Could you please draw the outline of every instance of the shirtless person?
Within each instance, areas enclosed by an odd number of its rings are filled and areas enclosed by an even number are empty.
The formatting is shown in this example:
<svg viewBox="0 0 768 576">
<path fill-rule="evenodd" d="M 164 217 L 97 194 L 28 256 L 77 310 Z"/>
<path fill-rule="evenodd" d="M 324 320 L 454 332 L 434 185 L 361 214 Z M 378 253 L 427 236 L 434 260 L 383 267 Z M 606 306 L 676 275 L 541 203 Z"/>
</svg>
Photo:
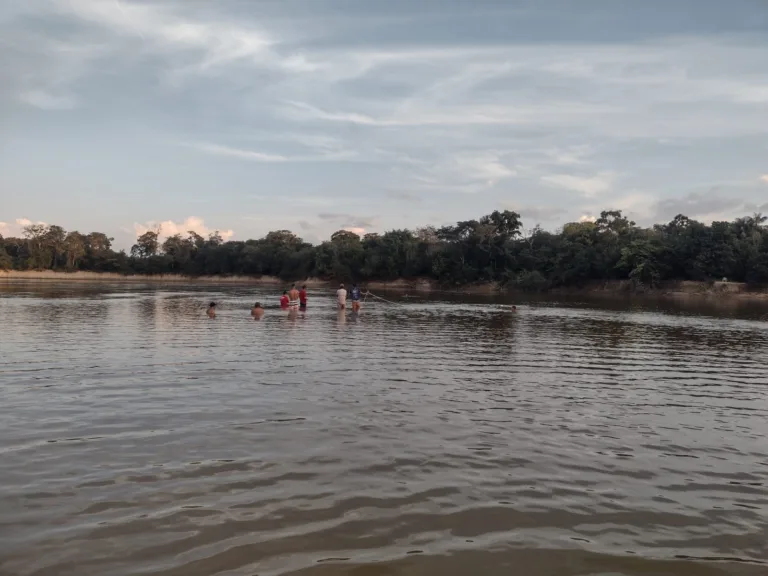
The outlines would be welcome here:
<svg viewBox="0 0 768 576">
<path fill-rule="evenodd" d="M 342 310 L 346 308 L 346 304 L 347 292 L 345 288 L 343 283 L 342 283 L 336 293 L 338 309 Z"/>
<path fill-rule="evenodd" d="M 260 302 L 256 302 L 253 307 L 251 311 L 251 316 L 255 318 L 253 319 L 259 320 L 264 314 L 264 309 L 261 304 Z"/>
<path fill-rule="evenodd" d="M 296 287 L 295 283 L 293 284 L 288 294 L 289 298 L 289 307 L 298 307 L 299 305 L 300 294 Z"/>
<path fill-rule="evenodd" d="M 207 312 L 208 317 L 212 319 L 216 317 L 216 311 L 215 313 L 216 304 L 215 302 L 211 302 L 208 308 L 206 314 Z"/>
</svg>

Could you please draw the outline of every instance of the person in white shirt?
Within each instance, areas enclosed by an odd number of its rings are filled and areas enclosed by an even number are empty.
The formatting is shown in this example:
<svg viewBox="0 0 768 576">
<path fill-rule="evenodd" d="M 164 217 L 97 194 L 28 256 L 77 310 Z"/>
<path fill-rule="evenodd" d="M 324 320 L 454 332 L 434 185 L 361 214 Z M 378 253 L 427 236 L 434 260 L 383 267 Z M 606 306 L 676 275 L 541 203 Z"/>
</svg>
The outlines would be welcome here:
<svg viewBox="0 0 768 576">
<path fill-rule="evenodd" d="M 342 283 L 336 293 L 337 299 L 338 309 L 345 309 L 346 305 L 347 292 L 345 288 L 343 283 Z"/>
</svg>

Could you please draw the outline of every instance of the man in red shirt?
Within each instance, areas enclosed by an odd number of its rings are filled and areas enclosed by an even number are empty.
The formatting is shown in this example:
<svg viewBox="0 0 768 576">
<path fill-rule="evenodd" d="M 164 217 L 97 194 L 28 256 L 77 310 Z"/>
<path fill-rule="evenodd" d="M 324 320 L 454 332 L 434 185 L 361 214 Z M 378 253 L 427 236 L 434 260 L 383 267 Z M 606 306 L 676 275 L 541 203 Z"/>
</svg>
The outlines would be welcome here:
<svg viewBox="0 0 768 576">
<path fill-rule="evenodd" d="M 288 291 L 284 291 L 282 296 L 280 299 L 280 307 L 283 309 L 287 309 L 289 306 L 289 298 L 287 292 Z"/>
<path fill-rule="evenodd" d="M 307 305 L 307 294 L 306 285 L 303 285 L 299 293 L 300 309 L 306 309 Z"/>
</svg>

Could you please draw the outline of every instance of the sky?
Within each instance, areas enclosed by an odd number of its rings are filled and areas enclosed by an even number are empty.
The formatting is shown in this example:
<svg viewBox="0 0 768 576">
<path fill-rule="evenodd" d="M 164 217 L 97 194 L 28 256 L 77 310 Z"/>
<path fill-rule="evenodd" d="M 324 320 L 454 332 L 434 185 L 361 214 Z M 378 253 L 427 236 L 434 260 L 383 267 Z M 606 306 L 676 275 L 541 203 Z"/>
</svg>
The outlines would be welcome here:
<svg viewBox="0 0 768 576">
<path fill-rule="evenodd" d="M 316 244 L 340 228 L 362 233 L 451 223 L 509 208 L 520 213 L 527 230 L 538 224 L 552 230 L 570 221 L 593 218 L 603 209 L 620 209 L 642 225 L 668 221 L 680 212 L 706 222 L 768 211 L 768 3 L 764 0 L 579 0 L 386 0 L 25 0 L 0 0 L 0 235 L 15 235 L 28 222 L 56 223 L 68 230 L 107 232 L 118 247 L 129 248 L 137 235 L 160 224 L 162 236 L 190 230 L 203 234 L 218 230 L 231 239 L 259 238 L 271 230 L 288 229 Z"/>
</svg>

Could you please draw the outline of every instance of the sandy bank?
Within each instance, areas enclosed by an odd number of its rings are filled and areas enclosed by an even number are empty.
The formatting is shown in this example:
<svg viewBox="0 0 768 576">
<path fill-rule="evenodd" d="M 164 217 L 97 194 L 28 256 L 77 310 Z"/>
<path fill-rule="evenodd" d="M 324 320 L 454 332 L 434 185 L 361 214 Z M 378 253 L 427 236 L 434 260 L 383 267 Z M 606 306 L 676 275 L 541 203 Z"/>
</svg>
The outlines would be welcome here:
<svg viewBox="0 0 768 576">
<path fill-rule="evenodd" d="M 707 282 L 685 281 L 667 282 L 660 286 L 652 289 L 634 286 L 632 282 L 624 280 L 594 283 L 579 289 L 559 289 L 552 291 L 558 293 L 579 294 L 577 293 L 616 295 L 616 294 L 659 296 L 675 298 L 745 299 L 762 300 L 768 300 L 768 288 L 751 286 L 743 283 L 731 282 Z"/>
<path fill-rule="evenodd" d="M 544 291 L 551 294 L 590 295 L 642 295 L 686 298 L 695 297 L 720 298 L 738 298 L 764 300 L 768 299 L 768 288 L 758 288 L 735 282 L 698 282 L 688 281 L 668 282 L 662 286 L 651 289 L 636 286 L 629 280 L 595 282 L 584 286 L 559 288 Z M 490 294 L 524 292 L 509 286 L 503 286 L 498 283 L 482 283 L 448 288 L 428 279 L 407 280 L 402 279 L 394 281 L 375 281 L 364 284 L 371 290 L 381 290 L 411 292 L 445 292 L 469 294 Z"/>
<path fill-rule="evenodd" d="M 127 282 L 219 284 L 235 283 L 262 285 L 284 285 L 288 283 L 276 277 L 270 276 L 262 276 L 258 277 L 233 275 L 229 276 L 207 276 L 193 277 L 177 274 L 143 275 L 138 274 L 126 275 L 115 273 L 107 273 L 83 271 L 71 272 L 65 272 L 45 270 L 39 271 L 13 271 L 0 271 L 0 281 L 73 281 L 96 282 Z M 325 284 L 325 282 L 315 279 L 309 279 L 303 283 L 309 286 L 316 286 Z"/>
<path fill-rule="evenodd" d="M 556 294 L 623 295 L 641 295 L 680 298 L 714 298 L 768 300 L 768 287 L 758 288 L 735 282 L 695 282 L 689 281 L 669 282 L 658 288 L 648 289 L 639 288 L 627 280 L 596 282 L 580 287 L 557 288 L 548 292 Z M 81 271 L 75 272 L 44 271 L 0 271 L 0 281 L 65 281 L 175 283 L 216 284 L 243 284 L 277 286 L 290 284 L 274 276 L 207 276 L 193 277 L 175 274 L 151 275 L 129 275 Z M 400 279 L 392 281 L 373 281 L 361 283 L 361 288 L 376 291 L 432 293 L 485 294 L 489 295 L 516 291 L 496 283 L 482 283 L 452 287 L 447 287 L 433 280 L 422 279 Z M 299 283 L 312 287 L 335 287 L 337 282 L 311 278 Z"/>
</svg>

